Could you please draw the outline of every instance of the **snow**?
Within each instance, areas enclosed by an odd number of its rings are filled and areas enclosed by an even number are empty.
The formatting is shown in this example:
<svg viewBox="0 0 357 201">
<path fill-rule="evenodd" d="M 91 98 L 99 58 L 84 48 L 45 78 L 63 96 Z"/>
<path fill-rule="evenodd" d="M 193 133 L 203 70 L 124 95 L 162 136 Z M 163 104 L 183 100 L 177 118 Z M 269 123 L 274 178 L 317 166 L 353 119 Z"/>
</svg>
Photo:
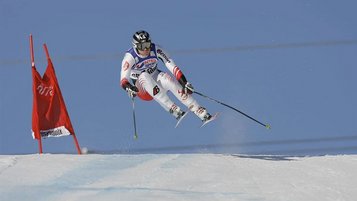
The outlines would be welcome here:
<svg viewBox="0 0 357 201">
<path fill-rule="evenodd" d="M 308 201 L 354 201 L 357 196 L 357 155 L 320 156 L 304 157 L 245 155 L 197 154 L 152 154 L 130 155 L 121 154 L 105 155 L 94 154 L 84 155 L 77 155 L 38 154 L 34 155 L 0 155 L 0 201 L 22 200 L 71 201 L 79 200 L 83 201 L 112 200 L 158 201 L 193 200 L 198 201 L 217 200 L 221 201 L 230 200 L 299 201 L 303 200 Z"/>
</svg>

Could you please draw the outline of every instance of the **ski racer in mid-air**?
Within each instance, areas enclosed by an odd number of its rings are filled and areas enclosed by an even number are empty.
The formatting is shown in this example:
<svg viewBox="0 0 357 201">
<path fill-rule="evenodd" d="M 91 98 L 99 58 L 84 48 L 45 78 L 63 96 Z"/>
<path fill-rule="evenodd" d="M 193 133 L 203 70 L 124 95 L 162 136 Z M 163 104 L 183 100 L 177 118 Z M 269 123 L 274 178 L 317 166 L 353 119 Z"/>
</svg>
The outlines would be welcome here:
<svg viewBox="0 0 357 201">
<path fill-rule="evenodd" d="M 142 100 L 155 100 L 167 111 L 175 117 L 179 122 L 187 113 L 172 101 L 167 94 L 167 91 L 171 91 L 180 102 L 186 106 L 191 111 L 199 117 L 202 121 L 205 124 L 214 119 L 211 114 L 194 99 L 192 95 L 194 89 L 191 83 L 187 81 L 187 80 L 180 69 L 170 57 L 167 52 L 158 45 L 152 42 L 148 32 L 141 30 L 133 34 L 133 47 L 126 51 L 125 55 L 122 61 L 120 84 L 123 89 L 126 90 L 130 98 L 134 98 L 137 94 Z M 169 74 L 158 69 L 158 61 L 161 60 L 174 77 Z"/>
</svg>

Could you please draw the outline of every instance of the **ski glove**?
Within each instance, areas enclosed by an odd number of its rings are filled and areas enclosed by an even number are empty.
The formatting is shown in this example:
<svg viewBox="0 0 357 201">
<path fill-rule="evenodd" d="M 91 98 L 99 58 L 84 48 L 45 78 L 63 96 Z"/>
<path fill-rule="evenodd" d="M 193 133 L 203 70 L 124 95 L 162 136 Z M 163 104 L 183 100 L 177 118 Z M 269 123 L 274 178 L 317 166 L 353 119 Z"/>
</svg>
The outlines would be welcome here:
<svg viewBox="0 0 357 201">
<path fill-rule="evenodd" d="M 139 91 L 137 87 L 135 86 L 128 86 L 126 89 L 127 92 L 129 97 L 132 98 L 136 97 L 136 96 Z"/>
<path fill-rule="evenodd" d="M 191 83 L 187 82 L 186 83 L 183 88 L 183 92 L 186 94 L 192 94 L 194 91 L 194 89 Z"/>
<path fill-rule="evenodd" d="M 183 88 L 182 89 L 183 94 L 192 94 L 194 91 L 194 89 L 191 83 L 190 84 L 182 73 L 179 79 L 178 77 L 178 82 L 180 83 Z"/>
</svg>

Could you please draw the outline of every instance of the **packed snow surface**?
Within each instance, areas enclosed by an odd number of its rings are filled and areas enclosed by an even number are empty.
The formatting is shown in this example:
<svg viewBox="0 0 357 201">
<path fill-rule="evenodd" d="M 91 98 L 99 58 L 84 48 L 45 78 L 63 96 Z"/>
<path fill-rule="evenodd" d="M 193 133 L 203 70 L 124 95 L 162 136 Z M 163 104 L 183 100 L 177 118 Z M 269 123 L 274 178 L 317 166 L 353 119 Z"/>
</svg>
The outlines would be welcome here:
<svg viewBox="0 0 357 201">
<path fill-rule="evenodd" d="M 0 201 L 22 200 L 71 201 L 109 201 L 113 200 L 138 201 L 182 200 L 209 201 L 241 200 L 268 201 L 355 201 L 357 197 L 357 155 L 301 157 L 273 156 L 231 155 L 207 154 L 153 154 L 131 155 L 57 155 L 49 154 L 39 155 L 6 155 L 0 156 Z"/>
</svg>

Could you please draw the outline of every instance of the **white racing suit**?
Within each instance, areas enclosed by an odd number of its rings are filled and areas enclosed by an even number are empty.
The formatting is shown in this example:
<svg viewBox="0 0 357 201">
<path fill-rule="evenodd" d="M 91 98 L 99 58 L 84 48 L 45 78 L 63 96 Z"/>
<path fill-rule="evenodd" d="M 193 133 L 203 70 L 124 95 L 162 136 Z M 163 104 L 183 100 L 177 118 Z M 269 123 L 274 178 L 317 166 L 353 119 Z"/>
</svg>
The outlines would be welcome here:
<svg viewBox="0 0 357 201">
<path fill-rule="evenodd" d="M 169 56 L 161 47 L 152 43 L 150 53 L 151 54 L 145 57 L 138 54 L 137 50 L 135 48 L 131 48 L 126 52 L 122 62 L 121 73 L 121 86 L 125 89 L 131 86 L 130 80 L 138 87 L 139 91 L 138 95 L 145 91 L 156 101 L 167 111 L 171 113 L 175 118 L 179 119 L 183 111 L 171 100 L 167 94 L 167 91 L 171 91 L 175 96 L 183 104 L 203 121 L 204 121 L 208 114 L 206 109 L 200 106 L 191 94 L 183 93 L 183 87 L 177 80 L 183 80 L 187 82 L 185 77 L 179 68 L 175 64 L 173 60 Z M 168 69 L 175 77 L 175 79 L 169 74 L 161 71 L 157 69 L 159 59 L 163 62 Z"/>
</svg>

